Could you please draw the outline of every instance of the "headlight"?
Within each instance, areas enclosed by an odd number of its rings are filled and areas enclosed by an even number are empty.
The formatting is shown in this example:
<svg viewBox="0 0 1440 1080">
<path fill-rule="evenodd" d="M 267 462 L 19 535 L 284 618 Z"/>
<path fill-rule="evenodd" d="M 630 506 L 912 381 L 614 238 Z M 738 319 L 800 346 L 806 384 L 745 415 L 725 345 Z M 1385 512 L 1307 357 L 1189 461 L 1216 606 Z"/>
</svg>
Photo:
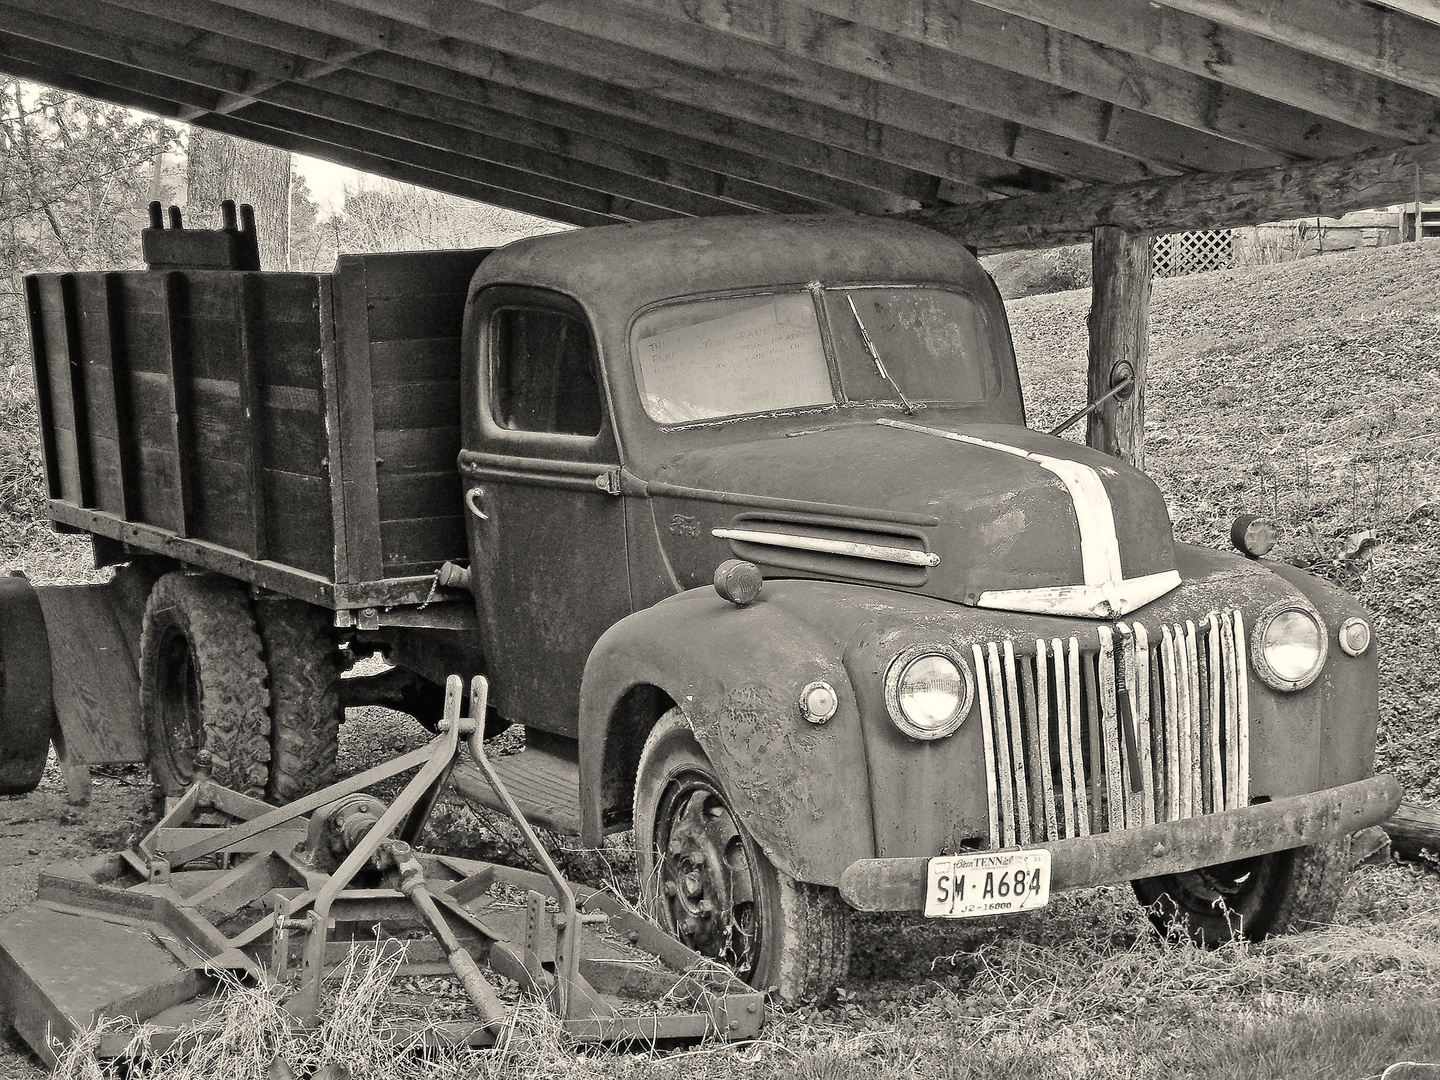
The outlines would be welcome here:
<svg viewBox="0 0 1440 1080">
<path fill-rule="evenodd" d="M 1265 613 L 1257 621 L 1253 635 L 1252 657 L 1257 671 L 1271 687 L 1292 692 L 1306 687 L 1317 677 L 1325 661 L 1328 649 L 1327 636 L 1318 616 L 1311 609 L 1295 604 L 1284 604 Z"/>
<path fill-rule="evenodd" d="M 900 729 L 913 738 L 927 740 L 942 739 L 957 730 L 969 712 L 973 696 L 973 678 L 967 665 L 958 652 L 947 646 L 924 645 L 910 647 L 893 660 L 886 674 L 886 699 L 891 718 Z"/>
</svg>

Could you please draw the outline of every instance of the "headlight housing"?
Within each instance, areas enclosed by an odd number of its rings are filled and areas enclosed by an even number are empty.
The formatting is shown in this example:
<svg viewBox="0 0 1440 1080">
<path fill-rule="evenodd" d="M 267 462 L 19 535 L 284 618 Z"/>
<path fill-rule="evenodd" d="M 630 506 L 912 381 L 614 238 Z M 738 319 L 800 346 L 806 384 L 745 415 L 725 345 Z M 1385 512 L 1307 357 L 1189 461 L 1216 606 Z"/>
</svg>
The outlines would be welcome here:
<svg viewBox="0 0 1440 1080">
<path fill-rule="evenodd" d="M 966 662 L 956 650 L 946 645 L 917 645 L 906 649 L 891 662 L 886 675 L 886 702 L 892 721 L 910 737 L 921 740 L 937 740 L 951 735 L 960 727 L 970 710 L 974 693 L 974 678 Z"/>
<path fill-rule="evenodd" d="M 1252 635 L 1252 658 L 1255 669 L 1268 685 L 1280 690 L 1297 691 L 1311 684 L 1322 670 L 1328 651 L 1328 637 L 1321 618 L 1314 610 L 1300 603 L 1284 603 L 1268 610 L 1257 619 Z"/>
</svg>

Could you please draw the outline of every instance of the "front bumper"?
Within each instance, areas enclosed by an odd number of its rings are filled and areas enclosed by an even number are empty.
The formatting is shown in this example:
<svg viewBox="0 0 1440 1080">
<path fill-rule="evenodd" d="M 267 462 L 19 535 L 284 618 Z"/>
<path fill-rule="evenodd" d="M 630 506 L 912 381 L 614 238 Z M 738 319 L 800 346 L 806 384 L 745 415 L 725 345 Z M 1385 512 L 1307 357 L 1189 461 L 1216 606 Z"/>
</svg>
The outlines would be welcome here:
<svg viewBox="0 0 1440 1080">
<path fill-rule="evenodd" d="M 1378 776 L 1337 787 L 1212 814 L 1089 836 L 1028 845 L 1025 850 L 1048 849 L 1051 853 L 1051 892 L 1060 892 L 1174 873 L 1337 839 L 1386 821 L 1399 806 L 1403 790 L 1392 776 Z M 923 911 L 925 906 L 928 857 L 856 860 L 844 870 L 840 883 L 841 896 L 853 907 L 863 911 Z"/>
</svg>

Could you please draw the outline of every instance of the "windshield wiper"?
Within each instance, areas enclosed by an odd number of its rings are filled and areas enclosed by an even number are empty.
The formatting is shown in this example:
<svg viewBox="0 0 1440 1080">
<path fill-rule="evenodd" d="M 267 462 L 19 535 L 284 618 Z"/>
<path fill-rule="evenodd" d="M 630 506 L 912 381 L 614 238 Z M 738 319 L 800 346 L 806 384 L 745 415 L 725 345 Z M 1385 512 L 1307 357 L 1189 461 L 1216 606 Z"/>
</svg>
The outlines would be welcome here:
<svg viewBox="0 0 1440 1080">
<path fill-rule="evenodd" d="M 846 293 L 846 298 L 862 339 L 874 363 L 879 376 L 894 389 L 907 414 L 912 415 L 916 412 L 918 407 L 907 398 L 897 383 L 888 372 L 861 318 L 850 294 Z"/>
</svg>

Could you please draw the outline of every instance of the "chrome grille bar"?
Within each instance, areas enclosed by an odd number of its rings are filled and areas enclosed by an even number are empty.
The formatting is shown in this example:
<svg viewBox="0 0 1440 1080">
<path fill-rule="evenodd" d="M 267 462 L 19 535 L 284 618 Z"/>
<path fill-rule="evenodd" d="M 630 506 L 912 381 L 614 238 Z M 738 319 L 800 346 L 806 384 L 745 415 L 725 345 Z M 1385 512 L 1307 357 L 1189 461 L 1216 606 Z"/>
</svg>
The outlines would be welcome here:
<svg viewBox="0 0 1440 1080">
<path fill-rule="evenodd" d="M 990 848 L 1001 847 L 1000 821 L 997 800 L 998 792 L 994 732 L 984 659 L 981 647 L 974 644 L 973 649 L 976 694 L 981 716 L 987 787 L 987 799 Z"/>
<path fill-rule="evenodd" d="M 1140 622 L 1098 626 L 1088 648 L 1082 649 L 1079 638 L 1036 640 L 1033 657 L 1009 641 L 973 645 L 977 697 L 983 734 L 991 845 L 1007 847 L 1149 825 L 1249 805 L 1249 717 L 1244 623 L 1240 611 L 1232 609 L 1162 626 L 1153 634 Z"/>
</svg>

